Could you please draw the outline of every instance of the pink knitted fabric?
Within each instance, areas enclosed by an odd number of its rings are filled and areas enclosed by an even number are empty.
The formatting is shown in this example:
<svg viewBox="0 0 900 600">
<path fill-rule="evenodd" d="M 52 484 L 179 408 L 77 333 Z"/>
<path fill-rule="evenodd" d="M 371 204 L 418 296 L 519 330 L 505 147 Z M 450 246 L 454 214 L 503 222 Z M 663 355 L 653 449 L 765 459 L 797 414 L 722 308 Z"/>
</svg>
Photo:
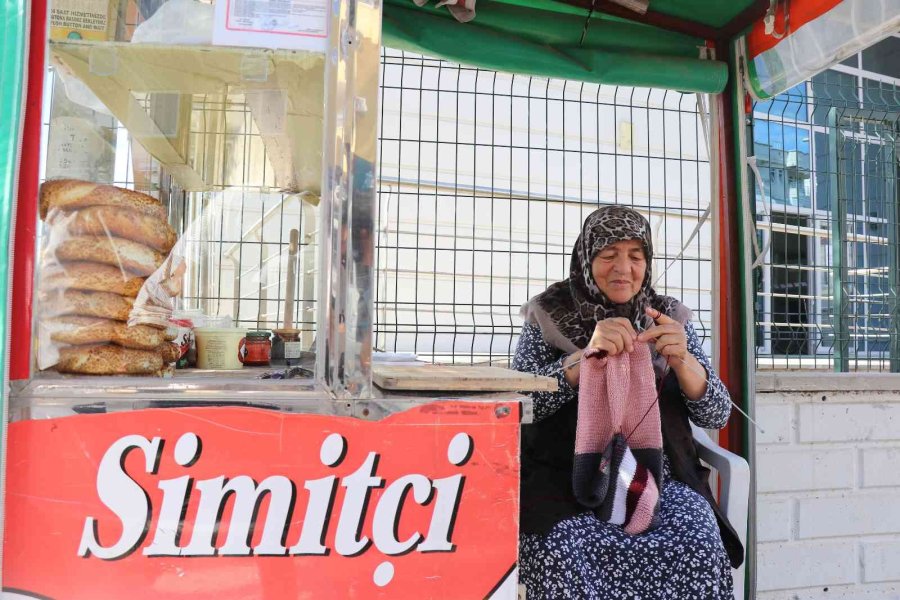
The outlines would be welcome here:
<svg viewBox="0 0 900 600">
<path fill-rule="evenodd" d="M 620 525 L 630 534 L 642 533 L 653 526 L 658 509 L 659 491 L 658 484 L 662 475 L 662 443 L 660 413 L 656 400 L 655 377 L 648 344 L 637 344 L 632 352 L 609 357 L 604 365 L 596 350 L 585 351 L 580 371 L 578 416 L 573 469 L 573 489 L 579 502 L 593 509 L 598 518 Z"/>
<path fill-rule="evenodd" d="M 632 353 L 623 353 L 606 358 L 606 367 L 599 366 L 600 359 L 594 358 L 598 351 L 594 349 L 586 350 L 581 364 L 579 380 L 579 405 L 575 447 L 575 453 L 603 452 L 617 432 L 626 436 L 629 448 L 662 448 L 660 413 L 656 401 L 655 377 L 648 345 L 637 343 Z"/>
</svg>

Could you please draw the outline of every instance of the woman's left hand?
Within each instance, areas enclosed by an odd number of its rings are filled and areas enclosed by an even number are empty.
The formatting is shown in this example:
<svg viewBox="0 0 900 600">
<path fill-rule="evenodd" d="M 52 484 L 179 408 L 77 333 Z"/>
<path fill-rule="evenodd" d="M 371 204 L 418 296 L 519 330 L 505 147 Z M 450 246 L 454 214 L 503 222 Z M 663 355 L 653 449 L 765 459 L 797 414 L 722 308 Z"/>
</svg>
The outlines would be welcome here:
<svg viewBox="0 0 900 600">
<path fill-rule="evenodd" d="M 652 308 L 647 308 L 644 312 L 654 320 L 656 324 L 638 335 L 637 340 L 641 342 L 650 342 L 655 340 L 655 347 L 658 353 L 667 358 L 671 364 L 672 359 L 678 359 L 672 366 L 685 362 L 688 352 L 686 331 L 682 324 Z"/>
<path fill-rule="evenodd" d="M 705 369 L 687 349 L 687 334 L 683 325 L 669 317 L 649 307 L 646 312 L 657 324 L 638 335 L 637 340 L 644 342 L 656 341 L 656 350 L 665 357 L 678 379 L 678 383 L 685 397 L 696 402 L 707 392 L 707 377 Z"/>
</svg>

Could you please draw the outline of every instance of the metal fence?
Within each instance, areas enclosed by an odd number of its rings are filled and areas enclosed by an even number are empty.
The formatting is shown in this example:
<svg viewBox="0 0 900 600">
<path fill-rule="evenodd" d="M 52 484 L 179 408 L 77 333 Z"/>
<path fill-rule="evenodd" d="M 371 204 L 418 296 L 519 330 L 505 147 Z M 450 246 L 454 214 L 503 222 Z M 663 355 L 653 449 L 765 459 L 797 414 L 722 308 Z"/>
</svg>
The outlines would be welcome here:
<svg viewBox="0 0 900 600">
<path fill-rule="evenodd" d="M 759 266 L 754 270 L 757 367 L 762 368 L 804 368 L 900 371 L 900 303 L 898 299 L 898 241 L 897 136 L 900 123 L 900 90 L 889 83 L 831 69 L 765 103 L 755 103 L 750 156 L 754 157 L 759 172 L 754 181 Z"/>
<path fill-rule="evenodd" d="M 413 352 L 439 362 L 505 362 L 514 351 L 521 324 L 519 306 L 554 282 L 567 277 L 571 249 L 585 216 L 600 205 L 618 203 L 635 207 L 649 217 L 654 232 L 657 291 L 679 297 L 695 311 L 694 323 L 701 336 L 708 337 L 711 318 L 711 223 L 698 226 L 710 203 L 710 169 L 697 95 L 669 91 L 608 86 L 505 74 L 387 50 L 383 52 L 380 146 L 375 347 L 380 350 Z"/>
<path fill-rule="evenodd" d="M 712 306 L 711 222 L 706 217 L 711 195 L 709 160 L 701 102 L 694 94 L 543 79 L 482 70 L 386 49 L 383 53 L 378 214 L 375 343 L 377 350 L 414 352 L 434 361 L 469 363 L 507 361 L 515 349 L 521 324 L 519 306 L 551 284 L 567 276 L 571 249 L 585 216 L 600 205 L 617 203 L 635 207 L 648 217 L 654 231 L 656 291 L 676 296 L 694 310 L 694 325 L 709 347 Z M 238 94 L 219 97 L 192 97 L 191 134 L 204 141 L 198 152 L 213 192 L 185 192 L 140 146 L 129 144 L 122 125 L 107 115 L 70 104 L 56 107 L 44 130 L 51 148 L 68 115 L 105 132 L 104 157 L 89 166 L 102 171 L 79 174 L 54 171 L 51 150 L 45 176 L 74 176 L 139 189 L 162 199 L 183 238 L 189 269 L 180 308 L 199 309 L 207 315 L 230 315 L 241 327 L 268 328 L 280 324 L 287 294 L 285 273 L 289 259 L 299 262 L 293 297 L 297 324 L 310 344 L 314 327 L 315 209 L 300 198 L 278 192 L 248 99 Z M 299 257 L 288 256 L 288 241 L 294 228 L 300 232 Z M 47 102 L 67 102 L 61 85 L 50 85 Z M 171 99 L 159 94 L 139 99 L 151 113 L 154 105 Z"/>
</svg>

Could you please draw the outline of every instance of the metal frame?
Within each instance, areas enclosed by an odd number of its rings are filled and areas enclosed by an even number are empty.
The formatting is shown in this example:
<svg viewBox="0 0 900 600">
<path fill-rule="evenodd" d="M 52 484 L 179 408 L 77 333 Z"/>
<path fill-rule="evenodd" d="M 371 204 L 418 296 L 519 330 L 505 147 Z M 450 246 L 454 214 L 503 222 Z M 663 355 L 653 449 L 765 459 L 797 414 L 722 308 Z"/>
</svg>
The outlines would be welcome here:
<svg viewBox="0 0 900 600">
<path fill-rule="evenodd" d="M 319 208 L 319 256 L 316 378 L 335 399 L 365 399 L 372 395 L 371 369 L 374 275 L 374 219 L 376 212 L 375 172 L 377 161 L 378 82 L 381 30 L 381 4 L 379 0 L 332 0 L 325 97 L 326 107 L 324 131 L 334 133 L 325 138 L 323 164 L 332 165 L 333 171 L 323 173 L 322 199 Z"/>
<path fill-rule="evenodd" d="M 741 214 L 741 192 L 738 183 L 740 169 L 736 163 L 736 158 L 740 152 L 737 142 L 735 120 L 739 119 L 737 107 L 742 105 L 742 96 L 738 96 L 736 78 L 732 77 L 724 92 L 716 96 L 718 143 L 717 161 L 721 172 L 719 187 L 719 228 L 717 244 L 720 253 L 719 288 L 721 294 L 717 324 L 720 346 L 719 374 L 731 394 L 733 400 L 738 406 L 746 407 L 745 385 L 748 375 L 743 363 L 746 352 L 746 341 L 742 324 L 748 310 L 740 290 L 744 289 L 742 281 L 743 264 Z M 725 434 L 727 448 L 734 450 L 743 448 L 742 416 L 734 413 Z M 716 51 L 718 57 L 730 56 L 729 44 L 717 44 Z"/>
<path fill-rule="evenodd" d="M 743 397 L 743 406 L 747 413 L 755 417 L 756 391 L 754 339 L 755 325 L 752 315 L 754 310 L 752 273 L 750 267 L 752 243 L 751 236 L 755 235 L 755 227 L 752 214 L 741 210 L 740 223 L 739 256 L 729 257 L 740 265 L 740 293 L 736 302 L 743 307 L 741 330 L 743 341 L 739 364 Z M 731 56 L 731 72 L 734 82 L 734 91 L 731 99 L 735 109 L 733 114 L 735 151 L 731 158 L 736 169 L 737 200 L 749 203 L 752 196 L 749 170 L 747 166 L 748 137 L 751 137 L 750 120 L 740 110 L 747 92 L 744 86 L 746 61 L 742 45 L 737 41 L 730 46 Z M 739 454 L 747 458 L 750 467 L 749 500 L 745 550 L 745 598 L 755 598 L 757 577 L 756 546 L 756 431 L 745 418 L 740 424 L 732 422 L 728 426 L 742 429 L 742 441 Z"/>
<path fill-rule="evenodd" d="M 827 121 L 830 132 L 828 137 L 829 155 L 835 162 L 833 170 L 829 176 L 833 211 L 831 243 L 832 247 L 832 278 L 831 285 L 833 297 L 832 305 L 834 309 L 833 321 L 834 325 L 834 371 L 845 372 L 849 370 L 849 332 L 846 315 L 849 304 L 847 297 L 847 291 L 844 287 L 845 271 L 844 241 L 846 237 L 847 209 L 847 197 L 838 174 L 841 162 L 839 152 L 837 107 L 829 109 Z"/>
<path fill-rule="evenodd" d="M 714 27 L 702 24 L 698 22 L 671 16 L 652 9 L 653 4 L 643 13 L 627 8 L 625 0 L 563 0 L 565 3 L 613 16 L 709 40 L 714 40 L 718 43 L 725 43 L 763 16 L 769 8 L 770 0 L 756 0 L 729 22 L 720 27 Z"/>
<path fill-rule="evenodd" d="M 900 372 L 900 275 L 889 279 L 889 296 L 892 302 L 890 321 L 889 363 L 891 372 Z M 889 273 L 900 274 L 900 231 L 900 201 L 896 201 L 888 223 L 889 264 Z M 900 200 L 900 190 L 896 178 L 885 178 L 885 197 Z M 897 171 L 898 149 L 895 141 L 893 152 L 884 164 Z M 895 136 L 899 133 L 895 127 Z"/>
</svg>

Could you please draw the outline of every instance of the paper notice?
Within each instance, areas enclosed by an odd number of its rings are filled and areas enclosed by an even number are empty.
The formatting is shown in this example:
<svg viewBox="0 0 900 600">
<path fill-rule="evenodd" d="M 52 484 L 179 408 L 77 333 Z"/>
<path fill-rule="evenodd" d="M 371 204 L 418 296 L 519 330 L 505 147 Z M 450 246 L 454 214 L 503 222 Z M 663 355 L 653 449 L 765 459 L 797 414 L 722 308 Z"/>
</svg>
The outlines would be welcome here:
<svg viewBox="0 0 900 600">
<path fill-rule="evenodd" d="M 50 38 L 56 40 L 83 40 L 103 41 L 115 38 L 115 20 L 119 3 L 106 0 L 54 0 L 50 7 Z"/>
<path fill-rule="evenodd" d="M 298 49 L 325 52 L 326 46 L 328 15 L 328 4 L 326 0 L 223 0 L 215 3 L 215 24 L 212 44 L 277 49 Z"/>
<path fill-rule="evenodd" d="M 113 182 L 114 147 L 111 141 L 113 130 L 101 126 L 87 118 L 72 116 L 53 117 L 50 122 L 46 161 L 46 178 L 71 178 L 97 182 Z"/>
</svg>

